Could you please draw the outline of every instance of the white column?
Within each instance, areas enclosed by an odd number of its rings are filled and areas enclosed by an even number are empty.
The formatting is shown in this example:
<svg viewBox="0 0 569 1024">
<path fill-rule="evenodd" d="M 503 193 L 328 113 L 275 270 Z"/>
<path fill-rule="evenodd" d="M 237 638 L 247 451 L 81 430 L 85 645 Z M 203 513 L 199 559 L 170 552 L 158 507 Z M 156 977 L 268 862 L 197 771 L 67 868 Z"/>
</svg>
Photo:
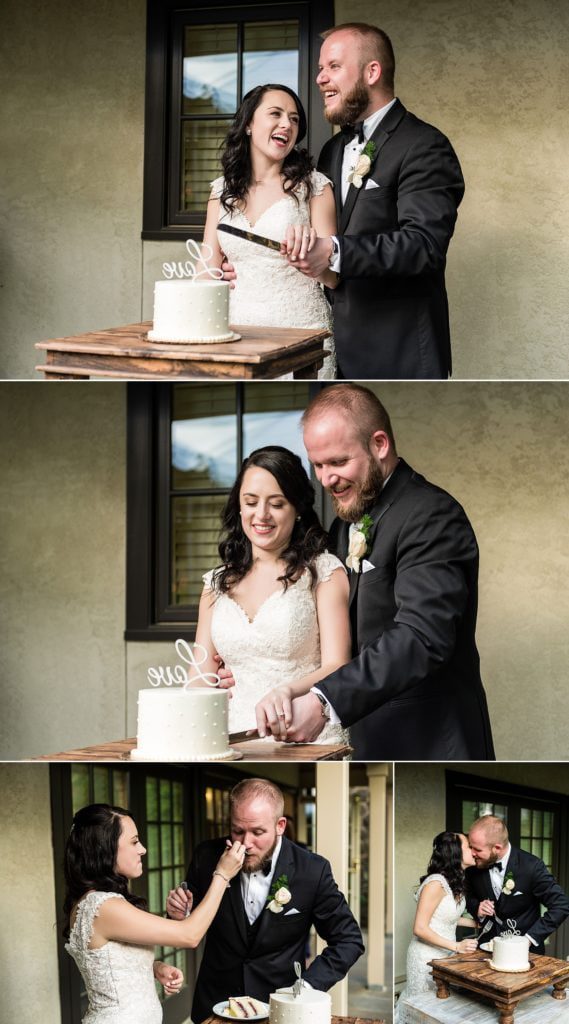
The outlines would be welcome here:
<svg viewBox="0 0 569 1024">
<path fill-rule="evenodd" d="M 348 890 L 349 847 L 349 762 L 322 762 L 316 764 L 316 852 L 328 859 L 331 865 L 333 875 L 341 891 L 346 895 Z M 332 1014 L 346 1017 L 348 1009 L 348 983 L 347 978 L 336 984 L 330 991 L 332 999 Z M 321 952 L 326 944 L 318 936 L 317 945 L 317 953 Z"/>
<path fill-rule="evenodd" d="M 393 935 L 393 898 L 394 876 L 394 832 L 393 809 L 393 782 L 388 780 L 387 789 L 386 822 L 386 856 L 387 860 L 386 877 L 386 915 L 385 930 L 387 935 Z"/>
<path fill-rule="evenodd" d="M 369 858 L 368 940 L 367 980 L 369 985 L 386 985 L 385 972 L 385 942 L 386 902 L 385 898 L 386 880 L 386 790 L 389 765 L 372 763 L 367 765 L 370 795 Z"/>
</svg>

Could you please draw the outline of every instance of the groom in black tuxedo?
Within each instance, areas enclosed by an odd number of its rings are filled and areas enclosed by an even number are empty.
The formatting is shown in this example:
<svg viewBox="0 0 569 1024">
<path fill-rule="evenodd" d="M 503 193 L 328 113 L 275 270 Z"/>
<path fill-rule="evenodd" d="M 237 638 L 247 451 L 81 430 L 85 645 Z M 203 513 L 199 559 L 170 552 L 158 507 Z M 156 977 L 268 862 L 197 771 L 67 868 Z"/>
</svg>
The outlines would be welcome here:
<svg viewBox="0 0 569 1024">
<path fill-rule="evenodd" d="M 451 370 L 450 332 L 445 277 L 446 255 L 465 188 L 459 162 L 448 139 L 439 130 L 410 114 L 394 94 L 394 53 L 388 36 L 375 26 L 357 23 L 337 26 L 324 33 L 317 84 L 323 94 L 325 118 L 343 129 L 324 146 L 317 167 L 334 182 L 339 237 L 318 239 L 307 256 L 290 262 L 310 277 L 317 277 L 328 267 L 340 273 L 338 288 L 329 296 L 333 304 L 334 332 L 340 378 L 355 379 L 447 378 Z M 349 184 L 350 171 L 367 152 L 371 154 L 361 176 Z"/>
<path fill-rule="evenodd" d="M 466 897 L 468 911 L 483 928 L 478 941 L 485 942 L 509 929 L 508 921 L 515 922 L 515 929 L 530 939 L 530 952 L 545 954 L 544 940 L 560 927 L 569 914 L 569 899 L 539 858 L 510 845 L 507 829 L 502 819 L 486 814 L 473 823 L 469 833 L 469 844 L 477 865 L 466 870 Z M 541 915 L 541 905 L 547 909 Z"/>
<path fill-rule="evenodd" d="M 304 980 L 316 989 L 326 991 L 345 976 L 364 950 L 360 929 L 333 878 L 328 861 L 289 841 L 283 834 L 286 826 L 282 793 L 274 783 L 259 779 L 247 779 L 238 784 L 231 793 L 231 835 L 246 845 L 245 867 L 228 885 L 228 891 L 208 932 L 194 995 L 192 1018 L 196 1024 L 210 1016 L 214 1005 L 230 996 L 247 995 L 268 1002 L 270 993 L 295 982 L 294 961 L 302 963 Z M 223 838 L 203 842 L 195 851 L 187 876 L 187 885 L 196 906 L 210 885 L 213 871 L 227 843 Z M 312 924 L 328 945 L 304 972 L 306 942 Z M 167 915 L 176 918 L 184 917 L 189 898 L 180 887 L 168 894 Z"/>
<path fill-rule="evenodd" d="M 277 719 L 269 722 L 271 731 L 282 739 L 311 742 L 319 735 L 327 718 L 349 727 L 356 760 L 482 760 L 494 758 L 491 730 L 475 639 L 478 577 L 478 549 L 474 533 L 462 507 L 448 493 L 433 485 L 398 457 L 389 416 L 373 392 L 359 385 L 344 383 L 325 387 L 309 405 L 303 417 L 305 447 L 318 479 L 331 496 L 337 515 L 330 534 L 330 546 L 350 568 L 350 607 L 353 659 L 292 702 L 292 727 L 283 735 L 284 725 Z"/>
</svg>

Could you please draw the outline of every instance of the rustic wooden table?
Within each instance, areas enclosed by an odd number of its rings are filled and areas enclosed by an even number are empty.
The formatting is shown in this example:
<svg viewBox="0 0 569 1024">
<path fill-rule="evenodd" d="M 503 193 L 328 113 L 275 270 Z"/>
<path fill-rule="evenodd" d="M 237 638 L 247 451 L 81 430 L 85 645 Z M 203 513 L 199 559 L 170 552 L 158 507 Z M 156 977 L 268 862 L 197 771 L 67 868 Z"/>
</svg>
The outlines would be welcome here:
<svg viewBox="0 0 569 1024">
<path fill-rule="evenodd" d="M 315 329 L 269 328 L 232 325 L 232 330 L 242 335 L 240 341 L 218 344 L 174 344 L 149 342 L 147 337 L 152 321 L 56 339 L 38 342 L 35 347 L 47 353 L 47 363 L 35 367 L 49 379 L 87 379 L 91 376 L 119 378 L 131 380 L 189 380 L 211 378 L 228 380 L 271 379 L 290 373 L 297 379 L 314 379 L 322 365 L 325 341 L 330 331 Z"/>
<path fill-rule="evenodd" d="M 308 744 L 285 744 L 272 741 L 252 740 L 233 744 L 232 749 L 242 754 L 242 760 L 248 762 L 309 761 L 342 760 L 352 751 L 348 745 Z M 72 749 L 54 754 L 37 756 L 29 760 L 37 761 L 130 761 L 130 752 L 136 745 L 136 739 L 132 738 L 83 748 Z M 221 761 L 219 763 L 239 763 L 239 761 Z"/>
<path fill-rule="evenodd" d="M 385 1022 L 378 1019 L 372 1019 L 356 1017 L 342 1016 L 332 1016 L 331 1020 L 333 1024 L 385 1024 Z M 205 1019 L 201 1024 L 227 1024 L 226 1019 L 214 1015 Z"/>
<path fill-rule="evenodd" d="M 569 981 L 569 963 L 552 957 L 530 954 L 530 970 L 523 973 L 500 973 L 490 967 L 488 954 L 480 950 L 475 953 L 468 953 L 450 958 L 437 959 L 430 961 L 438 999 L 447 999 L 450 994 L 450 985 L 456 985 L 491 1002 L 498 1011 L 500 1024 L 513 1024 L 515 1009 L 519 1002 L 541 992 L 544 988 L 553 985 L 553 998 L 566 999 L 565 988 Z"/>
</svg>

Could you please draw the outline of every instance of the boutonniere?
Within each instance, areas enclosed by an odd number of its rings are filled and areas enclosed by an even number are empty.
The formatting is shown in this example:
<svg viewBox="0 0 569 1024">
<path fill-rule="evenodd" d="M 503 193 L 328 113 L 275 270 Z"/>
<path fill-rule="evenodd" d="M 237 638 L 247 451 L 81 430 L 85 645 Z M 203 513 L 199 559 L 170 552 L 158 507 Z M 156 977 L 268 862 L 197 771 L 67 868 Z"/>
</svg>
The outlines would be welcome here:
<svg viewBox="0 0 569 1024">
<path fill-rule="evenodd" d="M 276 913 L 281 913 L 287 903 L 288 904 L 292 897 L 288 887 L 288 876 L 282 875 L 272 882 L 271 888 L 266 905 L 271 912 Z"/>
<path fill-rule="evenodd" d="M 371 140 L 366 143 L 355 164 L 349 173 L 347 179 L 348 182 L 358 189 L 362 186 L 364 177 L 369 173 L 376 151 L 376 144 Z"/>
<path fill-rule="evenodd" d="M 361 560 L 368 550 L 368 545 L 371 532 L 374 524 L 371 516 L 366 514 L 356 526 L 356 529 L 352 531 L 349 542 L 348 553 L 346 560 L 346 566 L 357 573 L 360 571 L 360 566 Z"/>
<path fill-rule="evenodd" d="M 504 879 L 504 883 L 501 892 L 506 895 L 511 895 L 511 894 L 515 888 L 515 882 L 514 877 L 512 871 L 507 871 Z"/>
</svg>

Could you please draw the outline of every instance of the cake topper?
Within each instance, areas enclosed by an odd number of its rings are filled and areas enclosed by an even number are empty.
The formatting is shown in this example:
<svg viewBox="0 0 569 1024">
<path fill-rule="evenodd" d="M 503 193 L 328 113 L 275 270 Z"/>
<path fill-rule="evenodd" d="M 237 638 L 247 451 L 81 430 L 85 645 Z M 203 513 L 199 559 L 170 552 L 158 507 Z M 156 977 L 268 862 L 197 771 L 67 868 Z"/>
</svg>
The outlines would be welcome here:
<svg viewBox="0 0 569 1024">
<path fill-rule="evenodd" d="M 195 240 L 189 238 L 186 242 L 186 249 L 191 259 L 184 261 L 162 263 L 162 270 L 164 277 L 168 280 L 175 278 L 181 279 L 188 278 L 194 280 L 200 277 L 205 276 L 217 280 L 223 280 L 223 271 L 219 268 L 212 268 L 207 266 L 213 255 L 213 248 L 206 243 L 202 243 L 201 247 Z M 201 263 L 204 269 L 197 271 L 197 265 Z"/>
<path fill-rule="evenodd" d="M 186 641 L 180 638 L 175 643 L 176 652 L 183 662 L 190 665 L 196 671 L 190 680 L 187 670 L 183 665 L 178 664 L 173 667 L 167 666 L 149 667 L 147 675 L 148 680 L 151 686 L 157 687 L 162 684 L 167 686 L 176 685 L 183 685 L 186 690 L 199 679 L 209 686 L 218 687 L 221 679 L 216 673 L 202 672 L 200 666 L 208 659 L 208 652 L 204 646 L 194 642 L 193 647 Z M 196 655 L 197 650 L 200 654 L 199 661 Z"/>
<path fill-rule="evenodd" d="M 517 921 L 512 919 L 507 919 L 506 923 L 508 928 L 500 933 L 500 937 L 513 937 L 520 936 L 521 932 L 517 928 Z"/>
<path fill-rule="evenodd" d="M 302 975 L 302 970 L 300 962 L 296 961 L 294 963 L 294 968 L 296 976 L 296 980 L 293 985 L 293 994 L 295 998 L 301 995 L 303 983 L 301 975 Z"/>
</svg>

